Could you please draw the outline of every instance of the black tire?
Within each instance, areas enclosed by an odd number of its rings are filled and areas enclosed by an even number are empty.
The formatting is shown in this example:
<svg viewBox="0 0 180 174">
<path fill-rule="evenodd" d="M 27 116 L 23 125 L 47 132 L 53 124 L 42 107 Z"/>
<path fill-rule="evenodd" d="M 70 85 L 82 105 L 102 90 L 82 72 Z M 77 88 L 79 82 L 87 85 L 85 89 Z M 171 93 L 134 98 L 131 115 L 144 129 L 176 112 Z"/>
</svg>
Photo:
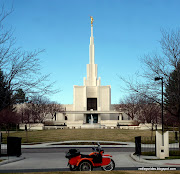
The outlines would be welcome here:
<svg viewBox="0 0 180 174">
<path fill-rule="evenodd" d="M 111 159 L 111 160 L 109 164 L 110 165 L 104 166 L 102 166 L 101 169 L 105 171 L 110 171 L 114 170 L 115 166 L 115 162 Z"/>
<path fill-rule="evenodd" d="M 76 171 L 77 170 L 77 166 L 73 165 L 70 165 L 69 163 L 69 167 L 71 171 Z"/>
<path fill-rule="evenodd" d="M 82 161 L 79 165 L 79 171 L 92 171 L 93 169 L 93 167 L 89 161 Z"/>
</svg>

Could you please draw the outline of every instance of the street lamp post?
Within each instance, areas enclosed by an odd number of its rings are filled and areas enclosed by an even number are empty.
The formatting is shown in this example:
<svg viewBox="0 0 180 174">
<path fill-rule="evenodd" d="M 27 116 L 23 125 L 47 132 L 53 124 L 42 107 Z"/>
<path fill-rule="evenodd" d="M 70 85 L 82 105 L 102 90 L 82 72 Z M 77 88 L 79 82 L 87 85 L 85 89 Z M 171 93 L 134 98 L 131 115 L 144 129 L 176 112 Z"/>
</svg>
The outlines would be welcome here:
<svg viewBox="0 0 180 174">
<path fill-rule="evenodd" d="M 163 120 L 163 77 L 155 77 L 155 81 L 162 80 L 162 104 L 161 105 L 162 109 L 162 113 L 161 117 L 162 121 L 162 146 L 164 146 L 164 134 L 163 136 L 164 131 Z"/>
</svg>

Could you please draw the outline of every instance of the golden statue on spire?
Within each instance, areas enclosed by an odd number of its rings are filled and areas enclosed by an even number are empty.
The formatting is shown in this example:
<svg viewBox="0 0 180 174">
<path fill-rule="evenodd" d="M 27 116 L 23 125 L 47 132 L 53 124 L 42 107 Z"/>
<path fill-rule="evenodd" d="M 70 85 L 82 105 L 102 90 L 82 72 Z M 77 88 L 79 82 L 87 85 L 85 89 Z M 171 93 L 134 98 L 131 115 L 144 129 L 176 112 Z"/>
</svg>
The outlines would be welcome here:
<svg viewBox="0 0 180 174">
<path fill-rule="evenodd" d="M 92 16 L 90 16 L 91 20 L 91 26 L 93 26 L 93 22 L 94 20 Z"/>
</svg>

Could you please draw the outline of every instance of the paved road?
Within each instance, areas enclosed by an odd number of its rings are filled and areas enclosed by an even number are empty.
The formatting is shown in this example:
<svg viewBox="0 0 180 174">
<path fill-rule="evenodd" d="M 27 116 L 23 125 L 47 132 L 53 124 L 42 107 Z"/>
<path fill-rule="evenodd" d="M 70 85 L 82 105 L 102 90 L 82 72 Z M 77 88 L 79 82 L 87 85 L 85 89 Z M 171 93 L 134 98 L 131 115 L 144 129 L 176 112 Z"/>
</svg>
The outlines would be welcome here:
<svg viewBox="0 0 180 174">
<path fill-rule="evenodd" d="M 65 153 L 63 152 L 56 153 L 52 153 L 48 152 L 50 153 L 24 153 L 23 156 L 27 158 L 26 159 L 19 161 L 7 164 L 0 166 L 0 174 L 1 172 L 10 171 L 29 171 L 54 171 L 58 171 L 64 170 L 62 171 L 67 171 L 69 170 L 67 166 L 68 161 L 69 160 L 65 158 Z M 139 167 L 153 167 L 158 166 L 154 164 L 150 164 L 140 163 L 135 161 L 130 157 L 130 153 L 132 152 L 107 152 L 112 155 L 113 155 L 113 158 L 116 164 L 116 169 L 136 169 Z"/>
<path fill-rule="evenodd" d="M 69 168 L 67 167 L 68 159 L 65 158 L 65 152 L 67 152 L 69 148 L 60 148 L 54 147 L 56 148 L 44 148 L 22 149 L 23 155 L 26 159 L 18 161 L 11 163 L 5 164 L 0 166 L 0 173 L 4 173 L 7 172 L 11 173 L 18 172 L 34 172 L 43 171 L 41 172 L 50 171 L 69 171 Z M 138 162 L 133 160 L 130 156 L 131 153 L 134 152 L 134 148 L 130 147 L 125 147 L 121 148 L 103 148 L 105 151 L 105 155 L 106 153 L 112 155 L 116 165 L 116 170 L 136 170 L 140 167 L 167 167 L 167 165 L 162 165 L 162 161 L 160 161 L 159 166 L 156 161 L 153 163 L 144 163 Z M 87 154 L 91 152 L 91 148 L 78 148 L 83 154 Z M 102 170 L 100 169 L 94 169 L 97 170 Z"/>
</svg>

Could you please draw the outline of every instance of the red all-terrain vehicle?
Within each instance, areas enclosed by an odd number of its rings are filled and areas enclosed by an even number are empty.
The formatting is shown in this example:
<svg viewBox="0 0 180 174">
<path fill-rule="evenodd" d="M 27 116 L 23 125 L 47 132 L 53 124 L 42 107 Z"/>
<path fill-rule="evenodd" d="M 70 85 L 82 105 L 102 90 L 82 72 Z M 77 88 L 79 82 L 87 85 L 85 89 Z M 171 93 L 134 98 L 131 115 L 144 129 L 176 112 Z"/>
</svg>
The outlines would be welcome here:
<svg viewBox="0 0 180 174">
<path fill-rule="evenodd" d="M 111 155 L 106 154 L 102 154 L 104 153 L 104 150 L 102 150 L 100 145 L 101 144 L 97 143 L 98 145 L 97 147 L 93 147 L 93 152 L 88 155 L 81 154 L 78 149 L 70 149 L 67 153 L 65 157 L 69 159 L 68 166 L 69 164 L 70 170 L 91 171 L 93 170 L 93 168 L 100 167 L 101 167 L 102 170 L 109 171 L 114 170 L 115 166 L 115 164 L 113 160 Z"/>
</svg>

